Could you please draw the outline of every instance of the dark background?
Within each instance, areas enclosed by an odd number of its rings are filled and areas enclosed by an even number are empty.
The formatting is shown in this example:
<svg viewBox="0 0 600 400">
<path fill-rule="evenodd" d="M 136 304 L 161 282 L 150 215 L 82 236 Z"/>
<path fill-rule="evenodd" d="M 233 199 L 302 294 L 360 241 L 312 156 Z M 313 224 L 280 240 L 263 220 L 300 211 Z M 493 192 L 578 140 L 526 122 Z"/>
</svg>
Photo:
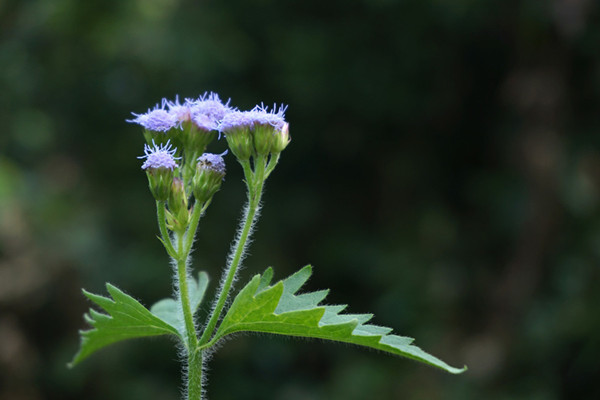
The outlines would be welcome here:
<svg viewBox="0 0 600 400">
<path fill-rule="evenodd" d="M 130 0 L 0 1 L 0 400 L 77 399 L 179 399 L 181 380 L 173 343 L 160 338 L 118 344 L 95 355 L 72 371 L 64 367 L 78 348 L 78 330 L 85 327 L 82 315 L 90 305 L 80 293 L 81 287 L 100 294 L 108 280 L 148 305 L 171 293 L 170 266 L 158 241 L 154 205 L 137 157 L 143 152 L 141 129 L 124 121 L 165 98 L 192 97 L 213 90 L 243 110 L 260 103 L 287 103 L 292 140 L 267 186 L 264 211 L 240 283 L 272 264 L 279 279 L 310 262 L 316 266 L 308 289 L 332 288 L 328 303 L 349 303 L 351 312 L 375 312 L 375 322 L 417 339 L 416 344 L 455 366 L 469 365 L 469 372 L 456 377 L 411 361 L 345 345 L 261 336 L 239 337 L 223 346 L 210 363 L 208 393 L 210 399 L 600 399 L 600 284 L 600 115 L 600 19 L 598 3 L 592 0 L 366 0 L 240 1 Z M 244 201 L 240 167 L 228 155 L 228 177 L 201 225 L 194 266 L 210 272 L 213 291 Z M 211 152 L 223 151 L 225 141 L 212 144 Z"/>
</svg>

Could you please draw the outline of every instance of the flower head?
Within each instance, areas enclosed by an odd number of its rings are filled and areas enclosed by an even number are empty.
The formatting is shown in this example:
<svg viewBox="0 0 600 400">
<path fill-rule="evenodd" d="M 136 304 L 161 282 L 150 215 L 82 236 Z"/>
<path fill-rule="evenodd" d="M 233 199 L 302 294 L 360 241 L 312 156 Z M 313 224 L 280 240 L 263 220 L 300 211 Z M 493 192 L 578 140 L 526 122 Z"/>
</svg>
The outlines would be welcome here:
<svg viewBox="0 0 600 400">
<path fill-rule="evenodd" d="M 169 111 L 165 110 L 165 106 L 169 103 L 163 98 L 160 108 L 157 104 L 154 109 L 149 109 L 147 113 L 143 114 L 139 114 L 131 113 L 137 117 L 131 120 L 126 120 L 127 122 L 136 123 L 144 127 L 146 130 L 160 132 L 165 132 L 177 126 L 177 121 Z"/>
<path fill-rule="evenodd" d="M 259 106 L 255 106 L 251 111 L 234 111 L 229 113 L 224 116 L 219 125 L 219 131 L 226 134 L 229 131 L 246 128 L 252 128 L 257 125 L 270 126 L 279 131 L 283 128 L 286 122 L 285 119 L 285 112 L 287 107 L 282 105 L 276 113 L 275 110 L 275 106 L 271 112 L 262 104 Z"/>
<path fill-rule="evenodd" d="M 195 174 L 192 181 L 192 185 L 194 196 L 198 202 L 203 203 L 208 202 L 220 188 L 225 174 L 225 163 L 222 156 L 226 153 L 220 154 L 205 153 L 197 159 L 198 161 Z"/>
<path fill-rule="evenodd" d="M 225 163 L 223 157 L 227 152 L 221 154 L 205 153 L 197 159 L 198 163 L 198 167 L 201 168 L 210 169 L 221 174 L 225 174 Z"/>
<path fill-rule="evenodd" d="M 287 108 L 283 105 L 276 111 L 275 105 L 270 112 L 268 108 L 261 104 L 260 106 L 255 106 L 251 111 L 236 111 L 226 114 L 219 125 L 219 131 L 225 134 L 227 140 L 230 148 L 236 157 L 241 160 L 248 160 L 250 156 L 255 155 L 264 156 L 272 152 L 277 153 L 281 152 L 282 147 L 279 143 L 274 148 L 274 142 L 278 141 L 277 136 L 287 132 L 287 123 L 285 120 L 285 112 Z"/>
<path fill-rule="evenodd" d="M 231 111 L 228 100 L 227 103 L 223 103 L 217 94 L 213 92 L 209 93 L 205 93 L 196 100 L 190 102 L 193 115 L 201 114 L 209 117 L 216 121 L 222 120 L 224 116 Z"/>
<path fill-rule="evenodd" d="M 152 169 L 167 169 L 172 170 L 178 166 L 175 160 L 181 157 L 174 157 L 177 149 L 171 149 L 172 145 L 168 142 L 159 146 L 153 142 L 153 147 L 146 144 L 144 146 L 145 155 L 137 158 L 146 159 L 142 166 L 143 170 Z"/>
<path fill-rule="evenodd" d="M 205 114 L 194 114 L 192 120 L 198 129 L 205 131 L 212 131 L 217 130 L 218 126 L 218 121 L 211 117 Z"/>
<path fill-rule="evenodd" d="M 205 93 L 196 100 L 186 99 L 186 104 L 189 108 L 189 112 L 190 118 L 199 129 L 206 131 L 210 131 L 217 130 L 219 122 L 225 115 L 231 111 L 228 102 L 224 104 L 216 93 L 211 92 L 209 93 Z"/>
<path fill-rule="evenodd" d="M 179 103 L 179 98 L 180 97 L 176 96 L 175 101 L 167 101 L 166 104 L 169 110 L 168 111 L 171 116 L 176 122 L 176 124 L 180 127 L 183 122 L 189 121 L 192 119 L 192 115 L 191 104 L 190 99 L 185 99 L 184 103 L 182 104 Z"/>
</svg>

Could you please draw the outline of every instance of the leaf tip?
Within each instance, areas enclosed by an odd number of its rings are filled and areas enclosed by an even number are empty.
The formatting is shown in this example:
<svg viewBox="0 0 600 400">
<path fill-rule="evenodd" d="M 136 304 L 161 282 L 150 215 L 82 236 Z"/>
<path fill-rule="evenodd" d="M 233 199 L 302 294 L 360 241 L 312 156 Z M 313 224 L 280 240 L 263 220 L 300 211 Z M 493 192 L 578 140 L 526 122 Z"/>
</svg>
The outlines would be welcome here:
<svg viewBox="0 0 600 400">
<path fill-rule="evenodd" d="M 203 280 L 209 281 L 209 276 L 207 272 L 205 271 L 200 271 L 198 274 L 198 278 L 199 282 Z"/>
<path fill-rule="evenodd" d="M 467 371 L 468 369 L 469 368 L 465 365 L 461 368 L 452 368 L 452 369 L 447 372 L 449 372 L 453 374 L 461 374 Z"/>
<path fill-rule="evenodd" d="M 72 360 L 66 364 L 66 366 L 68 369 L 72 369 L 76 367 L 82 360 L 81 353 L 81 349 L 74 355 Z"/>
</svg>

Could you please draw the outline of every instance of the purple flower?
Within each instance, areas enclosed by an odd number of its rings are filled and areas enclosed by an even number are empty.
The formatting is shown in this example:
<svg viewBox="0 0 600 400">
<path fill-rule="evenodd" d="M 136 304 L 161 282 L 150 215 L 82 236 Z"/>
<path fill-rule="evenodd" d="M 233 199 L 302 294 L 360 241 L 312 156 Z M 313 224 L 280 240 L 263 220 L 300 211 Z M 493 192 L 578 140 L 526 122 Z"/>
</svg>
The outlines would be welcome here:
<svg viewBox="0 0 600 400">
<path fill-rule="evenodd" d="M 224 104 L 216 93 L 210 92 L 212 93 L 205 93 L 196 100 L 190 100 L 188 99 L 191 112 L 191 118 L 198 128 L 206 131 L 217 130 L 219 122 L 225 115 L 231 111 L 230 107 L 228 106 L 229 102 Z"/>
<path fill-rule="evenodd" d="M 177 97 L 174 102 L 169 101 L 165 102 L 169 110 L 168 112 L 174 119 L 177 126 L 181 128 L 184 122 L 191 121 L 200 129 L 206 131 L 216 130 L 219 122 L 223 117 L 227 113 L 231 110 L 227 103 L 223 104 L 219 97 L 216 93 L 211 92 L 202 94 L 198 99 L 192 99 L 186 98 L 182 105 Z"/>
<path fill-rule="evenodd" d="M 142 126 L 149 131 L 165 132 L 177 126 L 177 121 L 169 111 L 165 110 L 165 106 L 169 103 L 163 98 L 160 108 L 157 104 L 154 109 L 149 109 L 147 113 L 143 114 L 139 114 L 131 113 L 137 118 L 130 120 L 126 120 L 127 122 L 136 123 Z"/>
<path fill-rule="evenodd" d="M 207 115 L 203 114 L 197 114 L 192 117 L 192 120 L 198 128 L 205 131 L 209 131 L 216 130 L 218 127 L 218 121 L 215 120 Z"/>
<path fill-rule="evenodd" d="M 272 111 L 270 111 L 262 104 L 259 106 L 255 106 L 251 111 L 234 111 L 225 115 L 221 121 L 218 128 L 220 132 L 226 133 L 229 131 L 241 128 L 252 128 L 256 125 L 271 125 L 276 131 L 281 131 L 286 123 L 285 118 L 285 112 L 287 107 L 282 105 L 276 113 L 274 106 Z"/>
<path fill-rule="evenodd" d="M 222 120 L 224 116 L 232 110 L 228 105 L 229 101 L 224 104 L 216 93 L 211 92 L 209 93 L 205 93 L 196 100 L 194 101 L 190 101 L 190 105 L 192 110 L 192 115 L 204 115 L 216 121 Z"/>
<path fill-rule="evenodd" d="M 169 113 L 175 120 L 180 127 L 183 122 L 190 121 L 192 118 L 191 102 L 190 99 L 186 99 L 183 104 L 180 104 L 178 96 L 177 95 L 174 102 L 167 101 L 167 105 L 169 109 Z"/>
<path fill-rule="evenodd" d="M 168 140 L 165 144 L 158 146 L 153 142 L 153 147 L 146 144 L 144 146 L 145 155 L 137 158 L 142 159 L 146 159 L 142 166 L 142 169 L 168 169 L 172 170 L 178 166 L 175 160 L 181 157 L 173 157 L 177 149 L 171 149 L 171 145 Z"/>
<path fill-rule="evenodd" d="M 221 153 L 223 154 L 204 153 L 197 159 L 199 167 L 209 169 L 224 175 L 225 173 L 225 163 L 223 157 L 227 152 Z"/>
</svg>

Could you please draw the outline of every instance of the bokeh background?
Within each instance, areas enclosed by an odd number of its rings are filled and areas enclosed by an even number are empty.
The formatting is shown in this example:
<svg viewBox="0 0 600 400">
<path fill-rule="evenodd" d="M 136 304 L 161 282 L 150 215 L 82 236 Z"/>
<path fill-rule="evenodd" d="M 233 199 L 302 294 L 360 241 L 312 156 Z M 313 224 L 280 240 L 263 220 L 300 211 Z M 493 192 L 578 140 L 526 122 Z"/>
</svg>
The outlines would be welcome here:
<svg viewBox="0 0 600 400">
<path fill-rule="evenodd" d="M 173 343 L 162 339 L 131 341 L 103 350 L 72 371 L 65 366 L 79 346 L 77 330 L 86 327 L 82 315 L 90 305 L 81 294 L 80 287 L 102 294 L 107 280 L 149 305 L 171 292 L 169 263 L 158 241 L 153 202 L 138 160 L 144 142 L 139 127 L 124 122 L 133 112 L 144 112 L 165 97 L 194 97 L 213 90 L 243 110 L 260 103 L 286 103 L 293 140 L 266 188 L 265 208 L 240 282 L 272 264 L 279 279 L 310 262 L 316 267 L 307 289 L 331 288 L 329 303 L 349 303 L 351 312 L 374 312 L 376 323 L 394 327 L 397 333 L 417 338 L 417 344 L 455 366 L 469 365 L 468 373 L 456 377 L 413 362 L 345 345 L 249 335 L 230 340 L 210 363 L 208 394 L 211 399 L 359 400 L 364 399 L 600 399 L 600 206 L 600 6 L 595 0 L 326 0 L 204 0 L 0 0 L 0 400 L 83 399 L 179 399 L 180 374 Z M 215 287 L 244 199 L 240 167 L 228 156 L 228 176 L 201 226 L 194 266 L 209 271 Z M 215 152 L 225 149 L 222 140 L 209 149 Z"/>
</svg>

